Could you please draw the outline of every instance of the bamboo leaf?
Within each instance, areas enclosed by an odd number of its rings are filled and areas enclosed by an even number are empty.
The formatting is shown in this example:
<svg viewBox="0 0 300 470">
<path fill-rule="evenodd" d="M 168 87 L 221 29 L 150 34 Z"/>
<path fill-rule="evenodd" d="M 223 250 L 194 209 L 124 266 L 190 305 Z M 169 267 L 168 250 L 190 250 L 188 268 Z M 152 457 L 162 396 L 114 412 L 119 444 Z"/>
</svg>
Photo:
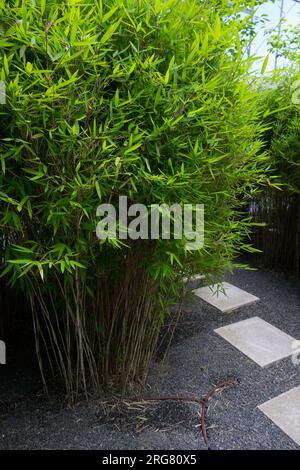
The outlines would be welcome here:
<svg viewBox="0 0 300 470">
<path fill-rule="evenodd" d="M 261 72 L 263 75 L 268 65 L 269 59 L 269 55 L 267 55 L 264 60 L 263 63 L 261 71 Z"/>
</svg>

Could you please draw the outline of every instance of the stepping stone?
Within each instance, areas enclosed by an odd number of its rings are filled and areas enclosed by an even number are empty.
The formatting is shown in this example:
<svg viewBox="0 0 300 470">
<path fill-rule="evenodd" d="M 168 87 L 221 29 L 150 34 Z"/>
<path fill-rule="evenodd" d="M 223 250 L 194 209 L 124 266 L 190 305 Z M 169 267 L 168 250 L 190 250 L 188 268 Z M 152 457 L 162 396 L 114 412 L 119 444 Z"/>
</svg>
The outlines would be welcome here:
<svg viewBox="0 0 300 470">
<path fill-rule="evenodd" d="M 266 366 L 291 355 L 295 354 L 295 339 L 267 322 L 258 317 L 254 317 L 219 328 L 214 331 L 230 343 L 255 362 L 262 367 Z"/>
<path fill-rule="evenodd" d="M 300 446 L 300 386 L 298 386 L 285 393 L 262 404 L 258 408 L 291 438 Z"/>
<path fill-rule="evenodd" d="M 198 296 L 203 300 L 212 305 L 222 312 L 225 313 L 246 305 L 248 305 L 259 300 L 259 298 L 249 293 L 226 282 L 223 282 L 219 287 L 215 285 L 204 287 L 199 288 L 194 290 L 194 294 Z"/>
</svg>

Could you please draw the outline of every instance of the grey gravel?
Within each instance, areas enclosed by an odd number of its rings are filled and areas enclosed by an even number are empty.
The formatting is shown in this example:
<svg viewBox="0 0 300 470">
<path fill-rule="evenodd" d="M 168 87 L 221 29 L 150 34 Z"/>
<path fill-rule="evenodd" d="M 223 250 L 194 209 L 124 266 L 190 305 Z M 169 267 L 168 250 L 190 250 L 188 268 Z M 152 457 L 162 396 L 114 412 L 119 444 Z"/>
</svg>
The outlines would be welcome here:
<svg viewBox="0 0 300 470">
<path fill-rule="evenodd" d="M 259 302 L 230 313 L 221 313 L 193 295 L 185 304 L 184 313 L 177 329 L 167 358 L 162 362 L 154 363 L 150 373 L 147 394 L 190 394 L 202 397 L 217 383 L 230 377 L 236 378 L 236 385 L 225 389 L 210 400 L 206 423 L 210 449 L 300 449 L 296 444 L 258 409 L 258 405 L 300 384 L 300 365 L 294 365 L 289 357 L 266 368 L 261 368 L 212 331 L 221 326 L 253 316 L 258 316 L 300 340 L 300 291 L 297 283 L 277 274 L 261 271 L 248 271 L 239 269 L 225 279 L 231 283 L 259 297 Z M 21 371 L 4 370 L 1 365 L 0 388 L 0 449 L 136 449 L 159 450 L 206 449 L 200 430 L 199 406 L 189 403 L 163 401 L 134 404 L 110 398 L 94 399 L 88 404 L 81 402 L 73 409 L 56 400 L 48 402 L 41 396 L 38 375 L 29 368 Z"/>
</svg>

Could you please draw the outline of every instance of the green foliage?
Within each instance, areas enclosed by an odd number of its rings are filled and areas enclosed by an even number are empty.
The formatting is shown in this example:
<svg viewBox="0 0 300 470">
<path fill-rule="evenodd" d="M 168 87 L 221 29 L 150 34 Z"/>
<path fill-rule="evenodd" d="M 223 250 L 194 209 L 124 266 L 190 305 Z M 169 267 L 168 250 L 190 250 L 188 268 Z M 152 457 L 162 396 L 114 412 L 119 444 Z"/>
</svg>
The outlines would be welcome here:
<svg viewBox="0 0 300 470">
<path fill-rule="evenodd" d="M 93 0 L 46 1 L 16 0 L 9 2 L 0 1 L 0 78 L 6 82 L 7 103 L 0 108 L 1 147 L 0 198 L 0 224 L 5 255 L 2 274 L 23 288 L 31 302 L 37 339 L 37 352 L 42 362 L 42 343 L 49 345 L 69 394 L 79 389 L 110 382 L 112 378 L 125 385 L 140 379 L 147 370 L 168 305 L 178 292 L 181 276 L 198 272 L 218 278 L 232 266 L 232 259 L 243 249 L 251 249 L 244 240 L 251 228 L 250 220 L 242 218 L 243 206 L 252 195 L 262 175 L 266 157 L 260 151 L 259 109 L 255 93 L 250 90 L 247 80 L 248 63 L 243 59 L 243 44 L 240 36 L 248 20 L 240 21 L 239 13 L 254 2 L 231 1 L 155 0 Z M 96 209 L 100 202 L 118 204 L 119 194 L 149 206 L 156 203 L 205 204 L 205 244 L 202 250 L 190 254 L 185 247 L 185 240 L 168 240 L 125 242 L 110 240 L 100 243 L 95 235 Z"/>
<path fill-rule="evenodd" d="M 299 277 L 300 269 L 299 245 L 300 239 L 300 101 L 300 77 L 293 68 L 271 74 L 269 79 L 259 83 L 259 88 L 263 91 L 261 97 L 261 105 L 263 112 L 263 119 L 266 130 L 264 135 L 265 149 L 269 155 L 270 176 L 273 184 L 260 194 L 252 208 L 255 221 L 265 225 L 256 229 L 254 240 L 256 247 L 262 250 L 261 260 L 266 267 L 279 270 L 284 270 Z"/>
<path fill-rule="evenodd" d="M 279 185 L 283 185 L 291 192 L 299 192 L 300 188 L 300 79 L 300 75 L 291 70 L 287 69 L 285 72 L 273 73 L 271 77 L 265 80 L 259 85 L 263 91 L 261 95 L 261 105 L 263 112 L 263 120 L 266 127 L 266 131 L 264 135 L 265 147 L 269 154 L 271 169 L 273 174 L 276 178 Z"/>
<path fill-rule="evenodd" d="M 300 41 L 300 28 L 299 24 L 295 25 L 289 25 L 283 17 L 280 33 L 276 30 L 267 31 L 269 49 L 273 52 L 275 52 L 278 56 L 288 60 L 295 64 L 299 63 L 300 55 L 299 49 Z"/>
</svg>

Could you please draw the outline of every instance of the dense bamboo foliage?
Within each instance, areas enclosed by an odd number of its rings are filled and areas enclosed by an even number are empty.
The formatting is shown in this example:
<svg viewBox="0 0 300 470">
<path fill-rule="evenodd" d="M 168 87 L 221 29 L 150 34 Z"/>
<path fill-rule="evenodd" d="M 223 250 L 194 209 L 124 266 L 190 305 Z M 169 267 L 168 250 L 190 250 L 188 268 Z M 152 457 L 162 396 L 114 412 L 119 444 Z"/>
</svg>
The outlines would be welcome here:
<svg viewBox="0 0 300 470">
<path fill-rule="evenodd" d="M 300 271 L 300 260 L 299 256 L 300 242 L 300 100 L 298 100 L 300 87 L 299 76 L 295 70 L 288 70 L 275 74 L 263 83 L 261 105 L 264 110 L 264 119 L 267 130 L 264 135 L 265 147 L 269 153 L 270 161 L 270 173 L 276 180 L 276 188 L 269 189 L 262 192 L 251 207 L 251 212 L 257 222 L 264 224 L 264 226 L 256 228 L 254 236 L 254 243 L 262 252 L 259 258 L 267 268 L 287 271 L 299 277 Z"/>
<path fill-rule="evenodd" d="M 6 104 L 0 108 L 0 223 L 3 248 L 2 276 L 13 285 L 18 285 L 26 295 L 32 307 L 38 357 L 42 372 L 46 354 L 55 374 L 59 372 L 71 400 L 81 390 L 99 389 L 102 385 L 118 384 L 124 387 L 144 380 L 168 306 L 180 292 L 182 276 L 198 272 L 219 278 L 242 249 L 250 249 L 246 238 L 251 229 L 251 222 L 242 216 L 245 205 L 253 195 L 262 175 L 265 158 L 261 151 L 259 117 L 256 94 L 249 89 L 247 75 L 250 60 L 244 61 L 240 34 L 248 23 L 239 13 L 252 2 L 235 1 L 123 0 L 46 1 L 16 0 L 8 2 L 0 1 L 0 41 L 1 79 L 6 83 Z M 95 233 L 97 223 L 96 210 L 100 202 L 117 204 L 120 194 L 149 207 L 153 203 L 205 204 L 205 244 L 201 250 L 190 252 L 186 246 L 186 240 L 98 240 Z"/>
</svg>

